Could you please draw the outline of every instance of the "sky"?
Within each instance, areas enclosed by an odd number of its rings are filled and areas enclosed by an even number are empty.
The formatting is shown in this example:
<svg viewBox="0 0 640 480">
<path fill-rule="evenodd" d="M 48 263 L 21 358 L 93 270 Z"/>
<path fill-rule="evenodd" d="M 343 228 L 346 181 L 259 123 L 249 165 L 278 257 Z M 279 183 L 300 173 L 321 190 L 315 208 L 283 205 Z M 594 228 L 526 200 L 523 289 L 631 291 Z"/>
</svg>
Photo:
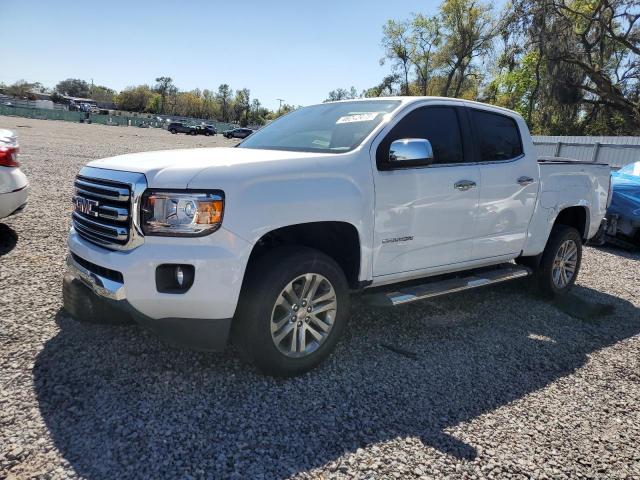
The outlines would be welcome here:
<svg viewBox="0 0 640 480">
<path fill-rule="evenodd" d="M 380 66 L 382 27 L 388 18 L 406 19 L 414 12 L 434 15 L 440 2 L 432 0 L 315 0 L 228 1 L 112 0 L 104 2 L 58 0 L 54 1 L 0 0 L 0 14 L 5 18 L 0 29 L 0 81 L 9 84 L 21 79 L 40 82 L 50 88 L 64 78 L 80 78 L 118 90 L 142 83 L 153 84 L 156 77 L 170 75 L 180 90 L 215 89 L 222 83 L 228 83 L 233 89 L 246 88 L 268 108 L 277 108 L 279 98 L 292 105 L 306 105 L 323 101 L 330 90 L 355 86 L 358 91 L 377 85 L 390 70 L 390 65 Z"/>
</svg>

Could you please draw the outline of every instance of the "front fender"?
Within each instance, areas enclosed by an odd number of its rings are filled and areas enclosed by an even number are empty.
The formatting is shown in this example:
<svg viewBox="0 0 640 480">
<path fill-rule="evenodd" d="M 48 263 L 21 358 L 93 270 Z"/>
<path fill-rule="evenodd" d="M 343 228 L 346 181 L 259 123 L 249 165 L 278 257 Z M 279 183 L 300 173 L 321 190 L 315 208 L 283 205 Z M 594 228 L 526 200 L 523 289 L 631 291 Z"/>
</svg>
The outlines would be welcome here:
<svg viewBox="0 0 640 480">
<path fill-rule="evenodd" d="M 222 189 L 225 193 L 225 207 L 223 227 L 253 244 L 270 231 L 289 226 L 315 222 L 344 222 L 353 225 L 357 230 L 361 244 L 361 280 L 366 280 L 370 271 L 371 248 L 373 233 L 373 182 L 369 158 L 363 158 L 361 151 L 357 150 L 348 154 L 340 154 L 318 157 L 304 157 L 293 159 L 237 165 L 227 169 L 217 167 L 208 169 L 196 176 L 189 184 L 190 189 Z"/>
</svg>

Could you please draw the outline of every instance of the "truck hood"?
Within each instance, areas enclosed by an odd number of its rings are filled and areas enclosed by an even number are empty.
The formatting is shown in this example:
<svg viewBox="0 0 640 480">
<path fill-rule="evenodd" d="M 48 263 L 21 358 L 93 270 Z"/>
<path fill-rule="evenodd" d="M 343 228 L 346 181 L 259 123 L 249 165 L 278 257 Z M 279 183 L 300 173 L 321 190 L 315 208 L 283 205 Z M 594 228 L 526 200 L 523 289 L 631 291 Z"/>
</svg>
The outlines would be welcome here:
<svg viewBox="0 0 640 480">
<path fill-rule="evenodd" d="M 324 154 L 270 150 L 220 147 L 218 148 L 181 149 L 128 154 L 92 161 L 87 165 L 96 168 L 141 173 L 146 176 L 149 187 L 156 188 L 186 188 L 194 177 L 205 169 L 216 168 L 224 169 L 225 173 L 237 166 L 249 166 L 249 164 L 260 164 L 280 162 L 288 160 L 318 157 Z"/>
</svg>

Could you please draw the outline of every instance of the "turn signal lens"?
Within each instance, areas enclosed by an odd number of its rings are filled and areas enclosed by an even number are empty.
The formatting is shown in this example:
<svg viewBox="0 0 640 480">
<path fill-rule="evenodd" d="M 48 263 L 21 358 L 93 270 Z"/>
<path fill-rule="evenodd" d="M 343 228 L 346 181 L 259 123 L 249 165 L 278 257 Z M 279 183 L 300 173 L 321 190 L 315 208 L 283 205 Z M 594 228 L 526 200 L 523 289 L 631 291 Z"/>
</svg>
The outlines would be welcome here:
<svg viewBox="0 0 640 480">
<path fill-rule="evenodd" d="M 198 202 L 197 211 L 195 215 L 195 223 L 207 225 L 220 223 L 222 221 L 223 201 L 221 200 L 213 200 L 211 201 L 202 201 Z"/>
</svg>

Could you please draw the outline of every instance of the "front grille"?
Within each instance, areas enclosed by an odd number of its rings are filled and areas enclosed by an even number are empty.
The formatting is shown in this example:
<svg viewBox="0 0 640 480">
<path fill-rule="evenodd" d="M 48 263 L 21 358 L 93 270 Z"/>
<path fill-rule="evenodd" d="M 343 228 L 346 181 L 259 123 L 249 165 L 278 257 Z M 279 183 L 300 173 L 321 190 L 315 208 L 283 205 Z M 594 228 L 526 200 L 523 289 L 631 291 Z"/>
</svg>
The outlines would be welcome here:
<svg viewBox="0 0 640 480">
<path fill-rule="evenodd" d="M 73 225 L 78 234 L 86 240 L 107 248 L 122 249 L 128 244 L 131 234 L 131 203 L 132 192 L 129 184 L 78 175 L 75 181 L 74 211 L 72 217 Z"/>
</svg>

